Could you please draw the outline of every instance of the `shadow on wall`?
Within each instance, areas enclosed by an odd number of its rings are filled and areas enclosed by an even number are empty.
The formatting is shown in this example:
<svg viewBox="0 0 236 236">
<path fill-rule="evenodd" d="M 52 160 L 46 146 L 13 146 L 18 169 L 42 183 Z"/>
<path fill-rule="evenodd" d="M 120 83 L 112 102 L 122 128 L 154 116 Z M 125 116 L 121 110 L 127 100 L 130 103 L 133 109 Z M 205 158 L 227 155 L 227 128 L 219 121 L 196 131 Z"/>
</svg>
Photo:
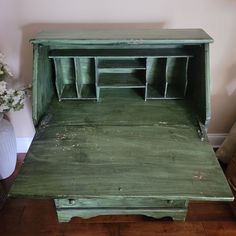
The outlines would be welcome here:
<svg viewBox="0 0 236 236">
<path fill-rule="evenodd" d="M 214 80 L 211 82 L 216 83 L 218 88 L 212 96 L 212 118 L 210 123 L 209 132 L 220 133 L 228 133 L 236 120 L 236 102 L 235 104 L 236 98 L 236 51 L 235 47 L 236 31 L 231 31 L 233 32 L 228 32 L 230 40 L 227 44 L 227 49 L 225 55 L 218 55 L 219 59 L 220 57 L 219 63 L 216 68 L 214 68 L 217 72 L 221 65 L 224 65 L 226 61 L 229 65 L 227 68 L 222 68 L 224 72 L 222 75 L 221 72 L 217 78 L 211 78 Z M 231 2 L 235 4 L 235 1 L 228 0 L 228 2 Z M 223 1 L 218 0 L 218 3 L 223 3 Z"/>
<path fill-rule="evenodd" d="M 228 69 L 228 73 L 225 78 L 223 78 L 225 82 L 220 92 L 212 96 L 212 108 L 212 119 L 211 123 L 216 124 L 220 127 L 215 127 L 213 124 L 210 128 L 210 130 L 213 130 L 218 133 L 223 133 L 228 132 L 236 121 L 236 102 L 235 104 L 236 98 L 236 64 L 232 64 Z"/>
<path fill-rule="evenodd" d="M 25 78 L 25 83 L 31 83 L 32 79 L 32 68 L 33 56 L 32 52 L 33 52 L 32 48 L 29 42 L 29 40 L 35 37 L 37 33 L 41 31 L 53 29 L 109 29 L 154 29 L 163 28 L 165 24 L 163 21 L 158 23 L 109 23 L 111 24 L 103 23 L 98 24 L 94 23 L 67 23 L 35 23 L 23 26 L 22 29 L 22 41 L 20 57 L 20 72 L 21 78 Z"/>
</svg>

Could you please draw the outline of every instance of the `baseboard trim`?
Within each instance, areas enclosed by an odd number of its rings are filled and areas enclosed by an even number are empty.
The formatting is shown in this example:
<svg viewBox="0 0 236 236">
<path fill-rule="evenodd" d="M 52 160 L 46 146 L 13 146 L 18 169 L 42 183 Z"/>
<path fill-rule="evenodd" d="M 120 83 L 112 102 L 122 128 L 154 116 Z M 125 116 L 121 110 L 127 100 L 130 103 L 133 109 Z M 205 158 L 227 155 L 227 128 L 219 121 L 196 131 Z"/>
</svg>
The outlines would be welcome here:
<svg viewBox="0 0 236 236">
<path fill-rule="evenodd" d="M 222 144 L 224 140 L 227 136 L 227 133 L 209 133 L 208 136 L 209 141 L 211 145 L 215 148 L 217 148 Z M 28 150 L 32 141 L 33 137 L 25 137 L 23 138 L 16 138 L 17 148 L 17 152 L 20 153 L 26 153 Z"/>
<path fill-rule="evenodd" d="M 227 136 L 229 134 L 225 133 L 208 133 L 208 138 L 211 145 L 215 148 L 216 148 L 220 147 L 223 142 Z"/>
<path fill-rule="evenodd" d="M 22 138 L 16 138 L 17 149 L 17 153 L 27 153 L 28 150 L 31 144 L 33 137 L 26 137 Z"/>
</svg>

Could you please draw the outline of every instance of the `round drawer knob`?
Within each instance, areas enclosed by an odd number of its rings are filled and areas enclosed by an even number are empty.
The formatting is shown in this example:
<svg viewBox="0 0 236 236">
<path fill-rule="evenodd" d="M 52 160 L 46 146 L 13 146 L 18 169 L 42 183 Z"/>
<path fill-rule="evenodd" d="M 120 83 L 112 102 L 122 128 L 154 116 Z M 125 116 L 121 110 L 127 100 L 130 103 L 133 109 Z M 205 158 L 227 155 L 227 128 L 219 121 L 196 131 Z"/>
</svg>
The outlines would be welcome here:
<svg viewBox="0 0 236 236">
<path fill-rule="evenodd" d="M 75 200 L 73 199 L 69 199 L 69 203 L 70 205 L 74 205 L 75 204 Z"/>
</svg>

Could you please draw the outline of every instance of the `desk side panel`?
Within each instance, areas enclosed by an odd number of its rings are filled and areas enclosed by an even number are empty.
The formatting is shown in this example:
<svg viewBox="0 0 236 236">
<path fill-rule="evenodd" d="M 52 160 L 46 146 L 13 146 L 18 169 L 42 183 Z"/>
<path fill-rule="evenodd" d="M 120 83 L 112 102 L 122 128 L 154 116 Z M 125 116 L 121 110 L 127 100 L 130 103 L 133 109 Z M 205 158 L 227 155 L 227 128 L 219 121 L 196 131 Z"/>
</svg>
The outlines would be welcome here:
<svg viewBox="0 0 236 236">
<path fill-rule="evenodd" d="M 188 83 L 187 96 L 192 100 L 194 108 L 198 117 L 199 121 L 207 128 L 208 124 L 210 120 L 211 113 L 210 106 L 210 80 L 209 57 L 209 44 L 196 45 L 196 46 L 192 48 L 193 58 L 190 59 L 188 74 Z"/>
<path fill-rule="evenodd" d="M 37 44 L 34 44 L 33 49 L 34 49 L 33 54 L 34 52 L 33 73 L 33 98 L 32 105 L 33 115 L 32 113 L 34 125 L 37 126 L 38 123 L 41 117 L 45 112 L 54 94 L 54 87 L 52 79 L 52 73 L 53 73 L 50 59 L 48 57 L 48 47 Z"/>
</svg>

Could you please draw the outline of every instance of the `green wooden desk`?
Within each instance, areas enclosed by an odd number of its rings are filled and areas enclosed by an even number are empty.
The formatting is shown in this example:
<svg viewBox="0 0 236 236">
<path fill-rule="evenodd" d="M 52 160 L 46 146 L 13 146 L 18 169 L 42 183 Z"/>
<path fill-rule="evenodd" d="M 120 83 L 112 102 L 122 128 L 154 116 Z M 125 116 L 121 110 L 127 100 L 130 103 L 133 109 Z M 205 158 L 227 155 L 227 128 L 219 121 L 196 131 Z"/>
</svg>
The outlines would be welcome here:
<svg viewBox="0 0 236 236">
<path fill-rule="evenodd" d="M 39 198 L 50 198 L 54 199 L 59 221 L 67 221 L 76 216 L 87 218 L 99 215 L 122 214 L 141 214 L 158 218 L 169 216 L 175 219 L 185 219 L 189 200 L 232 201 L 233 196 L 206 136 L 206 128 L 210 118 L 209 85 L 209 44 L 212 40 L 203 30 L 163 30 L 107 31 L 89 30 L 40 33 L 32 42 L 34 46 L 33 114 L 37 131 L 23 167 L 10 193 L 10 197 Z"/>
</svg>

